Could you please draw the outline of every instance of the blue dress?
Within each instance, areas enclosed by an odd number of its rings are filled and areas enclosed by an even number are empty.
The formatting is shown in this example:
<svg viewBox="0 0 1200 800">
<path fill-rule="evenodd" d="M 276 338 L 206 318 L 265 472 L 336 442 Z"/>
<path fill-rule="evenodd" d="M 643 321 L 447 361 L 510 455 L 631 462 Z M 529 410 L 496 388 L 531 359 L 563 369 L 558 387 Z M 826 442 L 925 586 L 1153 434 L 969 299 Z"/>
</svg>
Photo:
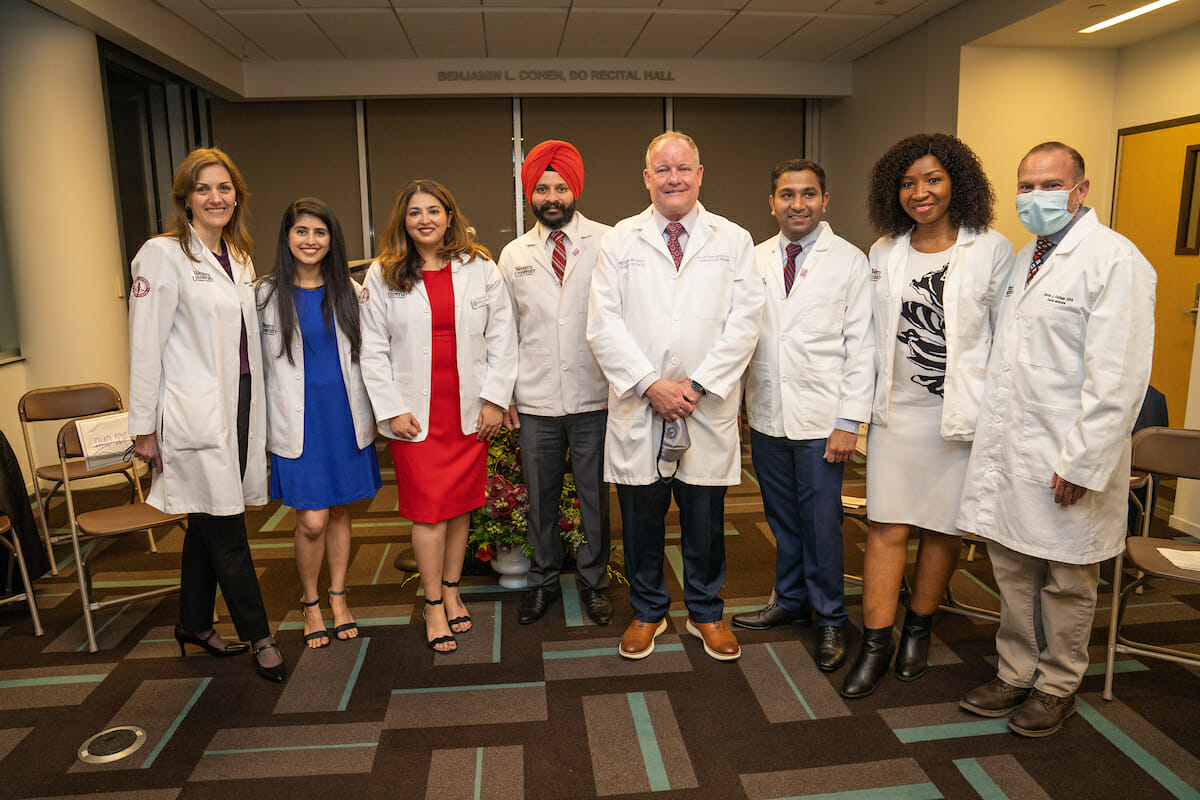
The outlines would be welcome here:
<svg viewBox="0 0 1200 800">
<path fill-rule="evenodd" d="M 360 499 L 373 497 L 382 485 L 374 444 L 359 450 L 347 392 L 341 370 L 335 332 L 320 316 L 325 287 L 310 289 L 294 287 L 296 308 L 303 345 L 304 381 L 304 439 L 301 457 L 290 459 L 271 454 L 270 496 L 296 509 L 311 510 L 347 504 Z"/>
</svg>

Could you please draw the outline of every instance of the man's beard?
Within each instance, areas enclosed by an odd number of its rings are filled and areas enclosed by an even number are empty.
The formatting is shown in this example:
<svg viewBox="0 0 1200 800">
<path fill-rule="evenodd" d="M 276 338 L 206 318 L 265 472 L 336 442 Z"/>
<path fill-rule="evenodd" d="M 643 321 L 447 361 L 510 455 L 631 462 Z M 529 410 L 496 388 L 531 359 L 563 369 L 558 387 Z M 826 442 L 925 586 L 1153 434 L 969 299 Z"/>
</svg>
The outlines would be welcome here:
<svg viewBox="0 0 1200 800">
<path fill-rule="evenodd" d="M 573 202 L 569 205 L 564 205 L 556 201 L 547 201 L 540 206 L 532 209 L 535 218 L 548 228 L 557 229 L 561 228 L 570 222 L 575 212 L 575 203 Z M 546 215 L 549 210 L 551 216 Z"/>
</svg>

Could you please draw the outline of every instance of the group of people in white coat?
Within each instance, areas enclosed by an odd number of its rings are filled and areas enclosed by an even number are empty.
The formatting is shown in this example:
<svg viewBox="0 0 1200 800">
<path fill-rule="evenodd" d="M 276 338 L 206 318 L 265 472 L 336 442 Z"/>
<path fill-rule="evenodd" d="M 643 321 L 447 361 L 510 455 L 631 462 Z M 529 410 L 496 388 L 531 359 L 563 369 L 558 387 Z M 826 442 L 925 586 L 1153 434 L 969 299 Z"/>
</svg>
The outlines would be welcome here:
<svg viewBox="0 0 1200 800">
<path fill-rule="evenodd" d="M 733 615 L 733 625 L 754 630 L 817 622 L 815 661 L 827 673 L 846 661 L 841 498 L 842 464 L 853 450 L 860 423 L 870 423 L 866 439 L 868 532 L 863 573 L 863 637 L 841 691 L 848 699 L 869 696 L 892 666 L 898 680 L 914 681 L 928 669 L 932 619 L 959 561 L 963 533 L 985 536 L 1001 600 L 997 675 L 961 698 L 961 708 L 984 717 L 1009 716 L 1009 729 L 1028 738 L 1054 734 L 1072 713 L 1085 670 L 1101 562 L 1123 547 L 1131 430 L 1148 384 L 1153 344 L 1154 270 L 1130 242 L 1101 224 L 1083 202 L 1090 188 L 1081 154 L 1061 142 L 1040 143 L 1025 156 L 1017 170 L 1017 216 L 1036 238 L 1015 257 L 1007 239 L 990 228 L 995 195 L 976 155 L 951 135 L 923 134 L 901 140 L 879 159 L 871 173 L 868 212 L 880 237 L 867 258 L 821 221 L 829 202 L 823 169 L 808 160 L 787 161 L 772 173 L 769 203 L 781 231 L 755 249 L 768 294 L 763 324 L 749 367 L 746 395 L 753 464 L 778 552 L 775 583 L 769 602 L 756 612 Z M 920 535 L 911 593 L 897 644 L 892 631 L 912 533 Z"/>
<path fill-rule="evenodd" d="M 1002 605 L 996 677 L 963 697 L 962 708 L 987 717 L 1008 716 L 1017 734 L 1049 736 L 1069 717 L 1084 673 L 1100 563 L 1120 548 L 1130 432 L 1146 387 L 1153 344 L 1154 271 L 1130 242 L 1104 226 L 1084 203 L 1089 187 L 1080 153 L 1056 141 L 1036 146 L 1018 166 L 1018 216 L 1036 238 L 1015 258 L 1009 241 L 990 228 L 996 196 L 974 152 L 953 136 L 925 133 L 899 141 L 874 164 L 869 190 L 869 216 L 880 237 L 867 256 L 830 229 L 825 171 L 811 160 L 792 159 L 773 170 L 768 203 L 780 232 L 755 248 L 748 232 L 699 203 L 704 168 L 695 141 L 673 130 L 650 141 L 643 174 L 651 206 L 609 229 L 576 211 L 584 181 L 583 158 L 569 142 L 547 141 L 529 151 L 520 176 L 536 224 L 492 262 L 447 189 L 434 181 L 414 180 L 399 193 L 378 257 L 360 288 L 349 276 L 339 224 L 325 204 L 307 197 L 291 205 L 282 219 L 274 274 L 255 285 L 244 221 L 245 182 L 224 152 L 198 149 L 179 167 L 168 233 L 147 242 L 132 265 L 130 427 L 137 455 L 157 466 L 149 502 L 167 511 L 188 513 L 177 640 L 223 657 L 252 648 L 263 677 L 283 681 L 285 666 L 270 634 L 246 539 L 244 505 L 265 503 L 270 450 L 270 494 L 297 509 L 296 550 L 307 645 L 316 648 L 358 635 L 346 598 L 351 501 L 374 495 L 381 483 L 372 443 L 376 427 L 393 451 L 400 513 L 412 520 L 429 648 L 450 653 L 472 622 L 459 594 L 469 512 L 483 504 L 486 440 L 503 425 L 518 430 L 530 500 L 528 533 L 535 555 L 518 622 L 535 623 L 561 595 L 563 553 L 556 522 L 564 473 L 575 473 L 586 540 L 576 553 L 582 607 L 596 624 L 609 623 L 607 481 L 616 485 L 632 614 L 617 651 L 624 658 L 645 659 L 666 627 L 671 600 L 663 570 L 666 514 L 673 498 L 679 509 L 686 629 L 719 662 L 742 653 L 723 607 L 725 491 L 741 481 L 739 418 L 744 394 L 754 468 L 778 551 L 773 594 L 761 610 L 732 616 L 733 626 L 752 630 L 817 623 L 815 662 L 832 673 L 848 659 L 848 617 L 844 603 L 841 485 L 865 422 L 869 529 L 864 568 L 862 640 L 841 692 L 852 699 L 872 693 L 892 665 L 899 679 L 913 681 L 927 671 L 932 619 L 958 561 L 964 531 L 987 537 Z M 911 534 L 920 535 L 911 592 L 897 646 L 893 627 Z M 213 593 L 219 583 L 238 633 L 250 646 L 227 643 L 212 628 Z M 316 588 L 323 559 L 329 566 L 333 632 L 326 630 Z"/>
</svg>

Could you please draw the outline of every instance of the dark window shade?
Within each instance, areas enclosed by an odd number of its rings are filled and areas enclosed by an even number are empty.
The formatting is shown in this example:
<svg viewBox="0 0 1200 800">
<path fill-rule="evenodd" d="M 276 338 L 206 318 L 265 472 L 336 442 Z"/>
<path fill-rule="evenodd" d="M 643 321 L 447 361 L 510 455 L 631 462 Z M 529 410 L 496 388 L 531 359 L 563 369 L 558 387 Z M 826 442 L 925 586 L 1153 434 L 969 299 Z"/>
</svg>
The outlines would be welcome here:
<svg viewBox="0 0 1200 800">
<path fill-rule="evenodd" d="M 471 99 L 386 100 L 366 102 L 367 144 L 376 255 L 399 191 L 413 178 L 436 179 L 450 190 L 467 220 L 476 230 L 477 239 L 497 258 L 501 248 L 515 236 L 512 103 L 511 99 Z"/>
<path fill-rule="evenodd" d="M 343 228 L 350 260 L 364 258 L 355 106 L 353 101 L 313 101 L 234 103 L 214 100 L 209 104 L 214 145 L 228 153 L 242 172 L 251 193 L 249 226 L 255 241 L 255 266 L 259 276 L 272 272 L 280 222 L 285 208 L 299 197 L 314 196 L 331 205 Z"/>
<path fill-rule="evenodd" d="M 778 226 L 769 211 L 770 172 L 779 162 L 804 156 L 804 100 L 794 99 L 675 98 L 673 115 L 675 129 L 693 137 L 700 149 L 704 171 L 701 201 L 707 209 L 729 218 L 748 230 L 757 243 L 779 232 Z"/>
<path fill-rule="evenodd" d="M 583 157 L 585 169 L 585 186 L 578 204 L 579 211 L 590 218 L 611 225 L 624 218 L 638 213 L 649 205 L 649 197 L 642 178 L 645 148 L 651 139 L 663 131 L 664 115 L 662 98 L 527 98 L 522 100 L 522 122 L 523 154 L 547 139 L 565 140 L 576 146 Z M 525 216 L 526 231 L 535 223 L 526 203 Z"/>
</svg>

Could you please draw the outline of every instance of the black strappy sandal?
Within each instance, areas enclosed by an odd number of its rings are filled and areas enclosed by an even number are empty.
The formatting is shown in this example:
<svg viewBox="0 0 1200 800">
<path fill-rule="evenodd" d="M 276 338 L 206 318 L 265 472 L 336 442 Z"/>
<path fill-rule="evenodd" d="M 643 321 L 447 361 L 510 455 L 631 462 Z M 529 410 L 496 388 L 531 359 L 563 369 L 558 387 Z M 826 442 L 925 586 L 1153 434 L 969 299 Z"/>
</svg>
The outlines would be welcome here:
<svg viewBox="0 0 1200 800">
<path fill-rule="evenodd" d="M 358 627 L 356 621 L 353 620 L 350 622 L 335 626 L 333 630 L 333 635 L 340 641 L 349 641 L 357 637 L 358 633 Z M 332 597 L 335 596 L 342 597 L 346 596 L 348 592 L 348 587 L 344 587 L 342 591 L 336 592 L 330 589 L 328 594 Z M 339 635 L 353 630 L 356 636 L 348 636 L 344 637 Z"/>
<path fill-rule="evenodd" d="M 448 625 L 452 626 L 458 624 L 471 624 L 473 626 L 472 620 L 469 614 L 457 617 L 452 619 L 448 619 Z M 461 581 L 448 582 L 444 580 L 441 581 L 443 586 L 451 588 L 458 588 Z M 470 631 L 472 628 L 467 628 L 466 630 L 455 632 L 462 634 Z M 459 603 L 465 608 L 465 604 L 461 602 L 461 593 Z"/>
<path fill-rule="evenodd" d="M 309 649 L 320 649 L 329 646 L 331 639 L 328 630 L 323 627 L 320 630 L 304 635 L 305 642 L 314 641 L 324 638 L 324 643 Z M 307 609 L 318 605 L 320 598 L 310 602 L 305 602 L 302 598 L 299 602 L 302 614 L 305 618 Z M 324 621 L 322 617 L 322 625 L 324 625 Z"/>
<path fill-rule="evenodd" d="M 441 654 L 456 652 L 457 648 L 457 643 L 454 635 L 442 635 L 431 640 L 426 639 L 427 646 L 436 653 L 443 653 Z M 437 650 L 436 645 L 445 643 L 452 643 L 455 645 L 454 649 L 448 650 Z M 425 606 L 436 605 L 442 605 L 443 599 L 433 600 L 427 599 L 425 601 Z M 422 608 L 422 615 L 424 621 L 425 619 L 428 634 L 427 617 L 427 608 Z"/>
</svg>

